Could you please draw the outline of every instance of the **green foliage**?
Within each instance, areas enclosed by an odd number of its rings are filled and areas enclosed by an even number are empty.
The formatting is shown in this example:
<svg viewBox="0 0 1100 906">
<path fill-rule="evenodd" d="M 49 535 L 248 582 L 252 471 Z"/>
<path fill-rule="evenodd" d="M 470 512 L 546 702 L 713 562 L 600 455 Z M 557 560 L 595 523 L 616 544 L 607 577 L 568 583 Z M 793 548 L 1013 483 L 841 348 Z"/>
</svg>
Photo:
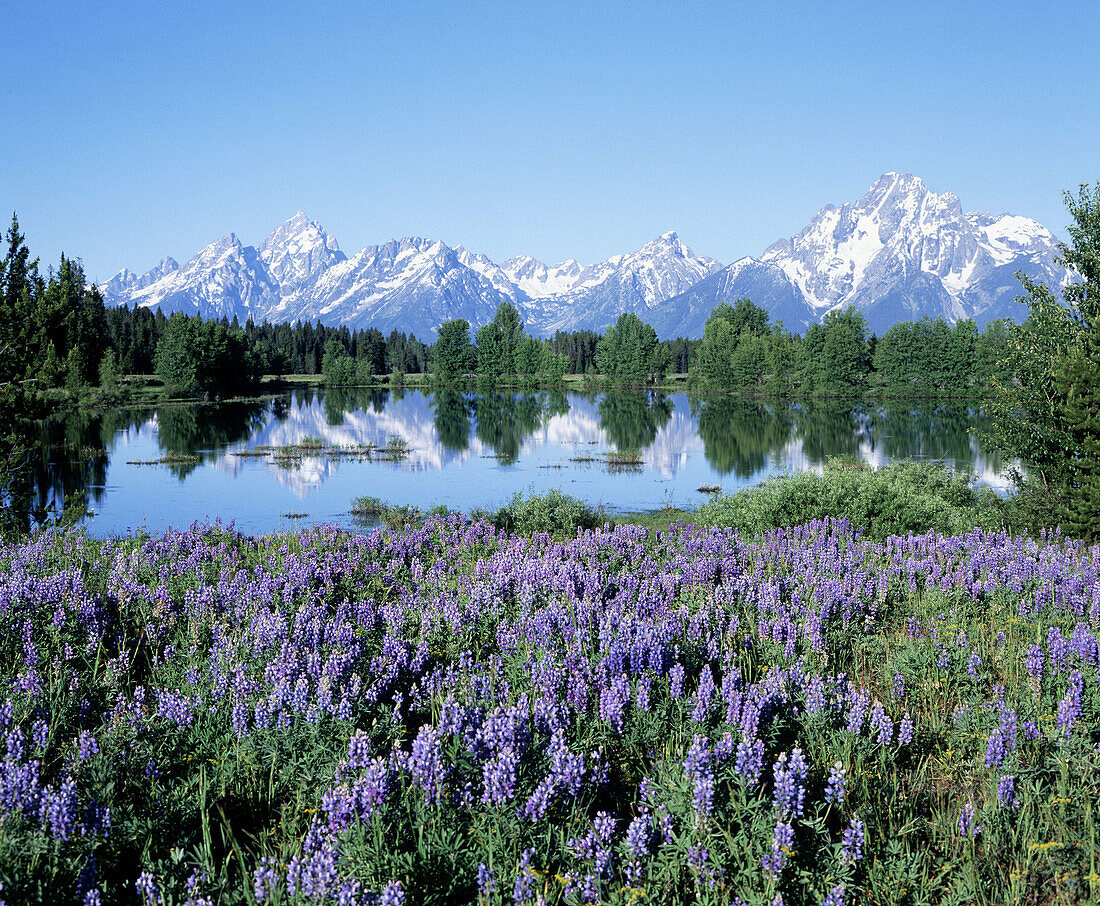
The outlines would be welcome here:
<svg viewBox="0 0 1100 906">
<path fill-rule="evenodd" d="M 821 323 L 811 325 L 802 340 L 797 364 L 802 380 L 802 388 L 815 396 L 856 396 L 865 390 L 871 363 L 866 321 L 862 313 L 852 306 L 840 311 L 829 311 Z"/>
<path fill-rule="evenodd" d="M 524 327 L 518 312 L 510 302 L 501 302 L 491 322 L 481 327 L 476 333 L 477 359 L 477 372 L 481 377 L 494 378 L 521 373 L 517 365 L 517 354 L 524 336 Z"/>
<path fill-rule="evenodd" d="M 431 359 L 434 379 L 444 384 L 449 384 L 461 379 L 474 368 L 476 361 L 476 351 L 469 340 L 469 322 L 463 319 L 456 319 L 444 323 L 440 326 L 436 342 L 432 348 Z"/>
<path fill-rule="evenodd" d="M 980 348 L 979 335 L 973 321 L 963 320 L 950 327 L 942 318 L 926 318 L 916 321 L 897 322 L 877 342 L 874 353 L 874 385 L 887 395 L 924 397 L 966 395 L 985 384 L 996 367 L 996 357 L 1004 352 L 996 348 L 997 340 L 1003 337 L 1003 325 L 992 327 L 990 339 Z"/>
<path fill-rule="evenodd" d="M 769 363 L 769 319 L 766 311 L 746 299 L 740 299 L 734 307 L 724 303 L 713 308 L 704 328 L 704 337 L 696 358 L 693 374 L 694 384 L 712 389 L 744 392 L 758 389 Z"/>
<path fill-rule="evenodd" d="M 668 372 L 671 365 L 669 350 L 658 342 L 655 330 L 632 313 L 626 312 L 619 317 L 615 325 L 609 328 L 597 346 L 596 361 L 600 373 L 615 383 L 637 385 L 659 382 Z"/>
<path fill-rule="evenodd" d="M 242 331 L 232 330 L 217 321 L 205 321 L 176 314 L 168 319 L 166 328 L 158 343 L 155 361 L 157 374 L 169 388 L 187 393 L 201 392 L 219 395 L 247 388 L 260 377 L 259 368 Z"/>
<path fill-rule="evenodd" d="M 1055 373 L 1059 392 L 1064 394 L 1068 439 L 1065 455 L 1073 472 L 1070 484 L 1063 493 L 1059 502 L 1059 515 L 1065 530 L 1075 536 L 1091 540 L 1100 540 L 1100 317 L 1096 317 L 1066 356 L 1056 364 Z"/>
<path fill-rule="evenodd" d="M 695 513 L 698 524 L 733 528 L 749 536 L 769 530 L 829 517 L 848 519 L 855 528 L 880 541 L 888 536 L 933 531 L 950 534 L 966 532 L 975 527 L 996 529 L 1001 521 L 998 497 L 990 490 L 977 488 L 970 473 L 955 473 L 938 463 L 896 462 L 876 470 L 848 460 L 829 460 L 822 475 L 810 472 L 772 478 L 756 487 L 734 494 L 717 497 L 701 506 Z"/>
<path fill-rule="evenodd" d="M 602 510 L 592 508 L 577 499 L 554 488 L 545 494 L 526 497 L 517 493 L 510 502 L 494 513 L 491 518 L 496 527 L 515 534 L 526 535 L 542 533 L 561 539 L 575 536 L 578 529 L 585 530 L 597 528 L 607 521 Z"/>
<path fill-rule="evenodd" d="M 341 341 L 337 339 L 332 339 L 327 343 L 322 361 L 322 375 L 326 384 L 336 386 L 347 386 L 359 383 L 359 373 L 356 360 L 351 357 Z"/>
</svg>

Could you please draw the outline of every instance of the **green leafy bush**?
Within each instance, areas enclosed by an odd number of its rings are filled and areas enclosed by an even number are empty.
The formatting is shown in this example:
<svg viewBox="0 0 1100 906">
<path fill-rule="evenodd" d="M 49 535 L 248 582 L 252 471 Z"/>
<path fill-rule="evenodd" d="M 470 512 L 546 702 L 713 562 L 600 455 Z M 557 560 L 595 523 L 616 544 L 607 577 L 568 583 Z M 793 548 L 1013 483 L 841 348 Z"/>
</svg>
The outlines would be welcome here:
<svg viewBox="0 0 1100 906">
<path fill-rule="evenodd" d="M 931 531 L 949 534 L 964 532 L 974 527 L 995 528 L 1002 522 L 1001 502 L 992 490 L 976 487 L 971 471 L 952 471 L 941 463 L 895 462 L 878 469 L 848 460 L 830 460 L 821 475 L 810 472 L 773 478 L 754 488 L 713 499 L 696 510 L 696 520 L 700 525 L 730 527 L 749 534 L 830 517 L 847 517 L 853 525 L 875 539 Z"/>
<path fill-rule="evenodd" d="M 498 510 L 491 518 L 497 527 L 516 534 L 546 533 L 559 538 L 573 536 L 578 529 L 592 529 L 600 526 L 607 520 L 601 509 L 593 509 L 581 501 L 558 490 L 554 489 L 543 495 L 533 495 L 525 499 L 522 494 L 517 493 L 508 504 Z"/>
</svg>

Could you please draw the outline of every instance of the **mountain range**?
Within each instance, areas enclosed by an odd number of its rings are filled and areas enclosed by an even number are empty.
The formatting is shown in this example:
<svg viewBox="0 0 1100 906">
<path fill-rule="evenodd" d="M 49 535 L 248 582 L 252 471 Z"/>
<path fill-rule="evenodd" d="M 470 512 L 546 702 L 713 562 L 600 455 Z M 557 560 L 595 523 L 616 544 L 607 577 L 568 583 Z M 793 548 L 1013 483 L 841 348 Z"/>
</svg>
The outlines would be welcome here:
<svg viewBox="0 0 1100 906">
<path fill-rule="evenodd" d="M 588 266 L 571 259 L 552 266 L 525 255 L 497 264 L 484 255 L 434 239 L 407 237 L 368 247 L 349 257 L 323 228 L 300 211 L 255 246 L 246 246 L 232 233 L 208 245 L 182 266 L 169 256 L 140 277 L 126 268 L 100 287 L 108 304 L 139 305 L 212 317 L 275 322 L 305 320 L 331 325 L 409 331 L 429 341 L 443 321 L 463 317 L 475 328 L 489 321 L 502 301 L 515 305 L 532 334 L 546 336 L 557 330 L 603 330 L 625 312 L 633 312 L 655 327 L 660 337 L 700 337 L 708 314 L 716 304 L 749 297 L 793 332 L 800 332 L 832 310 L 852 305 L 863 312 L 871 329 L 880 334 L 898 321 L 938 315 L 952 322 L 971 317 L 980 327 L 997 318 L 1026 318 L 1017 271 L 1057 289 L 1071 279 L 1057 261 L 1058 240 L 1038 222 L 1013 214 L 965 213 L 954 193 L 931 193 L 917 176 L 886 173 L 855 203 L 824 206 L 798 234 L 770 245 L 759 257 L 744 257 L 728 265 L 693 253 L 673 231 L 662 234 L 636 251 Z"/>
</svg>

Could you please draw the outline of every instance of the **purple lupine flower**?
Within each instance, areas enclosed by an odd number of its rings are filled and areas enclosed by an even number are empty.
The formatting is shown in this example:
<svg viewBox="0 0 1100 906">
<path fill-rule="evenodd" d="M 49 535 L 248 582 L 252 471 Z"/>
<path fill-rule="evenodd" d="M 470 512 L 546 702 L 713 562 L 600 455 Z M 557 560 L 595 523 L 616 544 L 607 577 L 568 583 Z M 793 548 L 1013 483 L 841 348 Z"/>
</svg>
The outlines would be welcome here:
<svg viewBox="0 0 1100 906">
<path fill-rule="evenodd" d="M 784 862 L 784 856 L 791 853 L 794 840 L 793 828 L 791 824 L 780 821 L 776 826 L 769 852 L 762 858 L 762 864 L 765 870 L 773 881 L 778 877 L 782 870 Z"/>
<path fill-rule="evenodd" d="M 599 839 L 604 843 L 610 843 L 614 833 L 616 825 L 616 819 L 611 815 L 604 811 L 599 811 L 596 816 L 593 822 L 594 829 Z"/>
<path fill-rule="evenodd" d="M 1057 675 L 1060 671 L 1068 654 L 1068 645 L 1059 627 L 1051 626 L 1048 631 L 1047 639 L 1052 675 Z"/>
<path fill-rule="evenodd" d="M 803 809 L 805 775 L 808 768 L 800 748 L 794 748 L 789 758 L 785 752 L 780 754 L 773 768 L 774 782 L 773 802 L 780 815 L 801 816 Z"/>
<path fill-rule="evenodd" d="M 1064 737 L 1068 738 L 1071 733 L 1073 725 L 1082 713 L 1082 703 L 1081 699 L 1083 688 L 1082 672 L 1078 669 L 1074 669 L 1071 674 L 1069 687 L 1065 695 L 1058 704 L 1057 719 L 1058 727 L 1062 730 Z"/>
<path fill-rule="evenodd" d="M 967 670 L 971 678 L 976 679 L 978 678 L 978 669 L 982 662 L 981 658 L 975 651 L 969 659 Z"/>
<path fill-rule="evenodd" d="M 846 772 L 842 762 L 838 761 L 830 767 L 825 793 L 826 803 L 841 805 L 844 801 L 846 793 Z"/>
<path fill-rule="evenodd" d="M 849 864 L 859 861 L 863 856 L 866 829 L 863 821 L 857 817 L 853 817 L 843 835 L 841 853 L 841 860 L 843 864 Z"/>
<path fill-rule="evenodd" d="M 693 803 L 698 821 L 712 814 L 714 803 L 715 781 L 706 737 L 697 734 L 682 765 L 686 777 L 693 783 Z"/>
<path fill-rule="evenodd" d="M 988 737 L 985 758 L 985 764 L 987 768 L 998 768 L 1004 760 L 1006 753 L 1005 740 L 1002 732 L 999 728 L 992 731 Z"/>
<path fill-rule="evenodd" d="M 967 802 L 960 814 L 958 825 L 958 832 L 960 836 L 965 836 L 976 837 L 981 833 L 982 829 L 981 825 L 977 824 L 977 815 L 976 810 L 972 802 Z"/>
<path fill-rule="evenodd" d="M 280 882 L 280 877 L 277 867 L 277 862 L 273 857 L 267 856 L 261 860 L 259 867 L 253 871 L 253 889 L 256 901 L 261 903 L 266 902 L 269 898 L 273 898 L 278 889 Z"/>
<path fill-rule="evenodd" d="M 809 714 L 814 715 L 822 712 L 825 708 L 824 683 L 821 678 L 814 676 L 810 681 L 806 696 L 806 709 Z"/>
<path fill-rule="evenodd" d="M 897 741 L 899 745 L 907 745 L 911 743 L 913 738 L 914 726 L 913 722 L 908 712 L 906 712 L 899 725 Z"/>
<path fill-rule="evenodd" d="M 831 888 L 828 894 L 822 901 L 821 906 L 844 906 L 845 885 L 842 883 Z"/>
<path fill-rule="evenodd" d="M 142 871 L 134 885 L 141 896 L 145 906 L 159 906 L 164 902 L 158 890 L 154 880 L 152 874 L 147 871 Z"/>
<path fill-rule="evenodd" d="M 534 899 L 537 880 L 537 875 L 529 866 L 535 852 L 534 848 L 528 848 L 521 856 L 517 869 L 512 894 L 513 901 L 518 904 L 527 903 Z"/>
<path fill-rule="evenodd" d="M 600 717 L 609 723 L 616 734 L 621 734 L 623 728 L 624 710 L 630 698 L 629 683 L 625 675 L 620 674 L 605 688 L 600 690 Z"/>
<path fill-rule="evenodd" d="M 763 771 L 764 745 L 758 738 L 750 741 L 744 739 L 738 742 L 735 765 L 735 772 L 751 786 L 758 782 Z"/>
<path fill-rule="evenodd" d="M 1004 775 L 999 779 L 997 790 L 997 803 L 1002 807 L 1010 809 L 1015 809 L 1017 805 L 1015 798 L 1015 775 Z"/>
<path fill-rule="evenodd" d="M 477 871 L 477 881 L 479 896 L 487 899 L 493 895 L 497 889 L 497 883 L 494 871 L 483 863 L 479 863 Z"/>
<path fill-rule="evenodd" d="M 850 706 L 847 724 L 847 731 L 851 734 L 859 734 L 862 730 L 869 698 L 866 692 L 861 691 L 852 693 L 849 698 Z"/>
<path fill-rule="evenodd" d="M 893 690 L 895 698 L 900 700 L 904 699 L 905 693 L 905 684 L 903 675 L 900 673 L 896 673 L 893 682 Z M 841 890 L 843 890 L 843 885 L 841 885 Z"/>
<path fill-rule="evenodd" d="M 408 761 L 408 769 L 414 781 L 426 794 L 426 801 L 429 805 L 440 801 L 443 795 L 443 786 L 446 776 L 446 767 L 443 761 L 440 734 L 426 723 L 421 728 L 412 745 Z"/>
<path fill-rule="evenodd" d="M 78 759 L 82 761 L 90 758 L 100 751 L 98 743 L 94 736 L 88 731 L 85 730 L 80 732 L 76 741 L 77 755 Z"/>
<path fill-rule="evenodd" d="M 648 854 L 652 836 L 650 820 L 648 815 L 639 815 L 633 819 L 628 827 L 626 838 L 627 849 L 634 860 L 640 860 Z"/>
<path fill-rule="evenodd" d="M 1037 693 L 1041 684 L 1044 668 L 1044 657 L 1042 649 L 1038 643 L 1029 646 L 1025 663 L 1026 669 L 1029 675 L 1031 685 L 1033 692 Z"/>
<path fill-rule="evenodd" d="M 396 880 L 392 880 L 385 885 L 381 893 L 380 901 L 380 906 L 403 906 L 405 899 L 405 895 L 403 887 L 400 882 Z"/>
<path fill-rule="evenodd" d="M 878 743 L 882 745 L 889 745 L 891 741 L 893 733 L 893 724 L 890 718 L 888 717 L 882 704 L 876 700 L 870 716 L 869 723 L 871 730 L 875 732 Z"/>
<path fill-rule="evenodd" d="M 1004 739 L 1006 747 L 1010 751 L 1015 749 L 1016 745 L 1017 727 L 1017 715 L 1015 709 L 1010 709 L 1000 701 L 997 706 L 1000 713 L 1000 729 Z"/>
<path fill-rule="evenodd" d="M 684 678 L 684 668 L 680 663 L 676 663 L 672 668 L 669 675 L 670 687 L 670 694 L 672 698 L 678 698 L 682 695 Z"/>
<path fill-rule="evenodd" d="M 661 804 L 658 810 L 657 815 L 660 822 L 660 826 L 662 838 L 662 845 L 668 845 L 672 843 L 674 839 L 674 832 L 673 821 L 666 805 Z"/>
</svg>

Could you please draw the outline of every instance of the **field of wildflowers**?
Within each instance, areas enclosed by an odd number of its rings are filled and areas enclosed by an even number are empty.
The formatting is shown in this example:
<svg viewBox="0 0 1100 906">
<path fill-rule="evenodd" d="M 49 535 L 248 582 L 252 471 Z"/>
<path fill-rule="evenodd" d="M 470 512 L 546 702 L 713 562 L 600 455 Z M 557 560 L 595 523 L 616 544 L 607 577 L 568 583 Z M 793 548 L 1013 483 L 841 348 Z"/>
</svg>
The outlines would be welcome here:
<svg viewBox="0 0 1100 906">
<path fill-rule="evenodd" d="M 252 539 L 218 524 L 160 536 L 104 540 L 54 530 L 0 550 L 0 897 L 9 903 L 284 904 L 541 903 L 1075 903 L 1100 897 L 1100 850 L 1094 804 L 1099 798 L 1100 552 L 1052 534 L 1037 541 L 986 532 L 866 539 L 843 520 L 829 519 L 744 540 L 733 531 L 677 525 L 661 535 L 630 526 L 579 533 L 573 540 L 514 535 L 450 514 L 413 528 L 354 534 L 330 528 Z"/>
</svg>

